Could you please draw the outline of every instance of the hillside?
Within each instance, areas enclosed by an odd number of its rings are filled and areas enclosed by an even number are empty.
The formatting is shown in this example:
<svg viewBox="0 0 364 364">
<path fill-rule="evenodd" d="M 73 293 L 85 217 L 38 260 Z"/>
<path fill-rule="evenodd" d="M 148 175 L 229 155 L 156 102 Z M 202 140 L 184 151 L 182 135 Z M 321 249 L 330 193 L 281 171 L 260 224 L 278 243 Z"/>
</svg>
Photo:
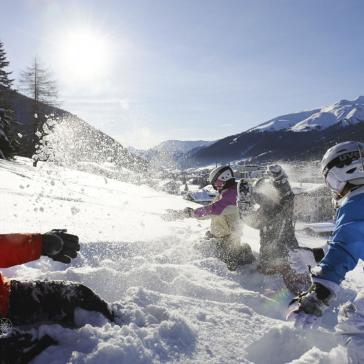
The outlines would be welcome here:
<svg viewBox="0 0 364 364">
<path fill-rule="evenodd" d="M 54 145 L 50 145 L 53 154 L 58 151 L 58 156 L 60 159 L 60 151 L 65 151 L 67 148 L 67 153 L 63 153 L 65 157 L 57 162 L 66 162 L 66 158 L 69 162 L 101 161 L 112 161 L 116 162 L 121 166 L 134 170 L 142 171 L 148 169 L 148 163 L 143 159 L 132 154 L 117 141 L 103 132 L 93 127 L 89 124 L 76 116 L 67 111 L 57 107 L 47 105 L 43 103 L 39 103 L 38 109 L 42 115 L 37 116 L 44 119 L 51 118 L 56 130 L 60 124 L 62 131 L 58 136 L 57 140 L 53 139 L 52 141 Z M 22 136 L 19 154 L 23 156 L 30 157 L 29 152 L 34 132 L 34 104 L 33 100 L 22 94 L 15 91 L 12 94 L 11 101 L 17 123 L 13 126 Z"/>
</svg>

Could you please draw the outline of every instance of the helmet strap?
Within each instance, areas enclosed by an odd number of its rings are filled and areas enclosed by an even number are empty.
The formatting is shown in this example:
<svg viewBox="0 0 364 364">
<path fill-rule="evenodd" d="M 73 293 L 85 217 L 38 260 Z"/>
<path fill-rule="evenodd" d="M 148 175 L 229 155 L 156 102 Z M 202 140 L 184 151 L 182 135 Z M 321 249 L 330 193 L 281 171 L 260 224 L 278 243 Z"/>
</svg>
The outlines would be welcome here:
<svg viewBox="0 0 364 364">
<path fill-rule="evenodd" d="M 338 200 L 342 199 L 343 198 L 350 192 L 361 186 L 354 185 L 350 183 L 347 183 L 341 193 L 335 193 L 335 199 Z"/>
</svg>

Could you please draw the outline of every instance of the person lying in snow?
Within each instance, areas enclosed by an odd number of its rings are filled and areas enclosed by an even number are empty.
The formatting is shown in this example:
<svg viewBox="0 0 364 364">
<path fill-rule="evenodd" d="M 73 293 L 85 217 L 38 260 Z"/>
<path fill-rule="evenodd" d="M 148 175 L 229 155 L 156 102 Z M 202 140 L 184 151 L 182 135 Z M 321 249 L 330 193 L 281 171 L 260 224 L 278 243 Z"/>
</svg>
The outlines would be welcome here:
<svg viewBox="0 0 364 364">
<path fill-rule="evenodd" d="M 185 217 L 201 219 L 211 219 L 210 231 L 206 236 L 215 243 L 216 254 L 218 258 L 225 262 L 230 270 L 234 270 L 240 265 L 248 264 L 252 263 L 255 259 L 250 246 L 247 244 L 241 244 L 241 225 L 238 210 L 236 206 L 237 192 L 237 184 L 234 177 L 233 171 L 230 166 L 220 166 L 211 171 L 209 177 L 209 181 L 215 190 L 219 191 L 218 195 L 211 204 L 195 209 L 188 207 L 183 211 Z"/>
<path fill-rule="evenodd" d="M 299 260 L 302 252 L 299 246 L 295 235 L 294 216 L 294 194 L 291 189 L 287 176 L 281 166 L 277 165 L 269 165 L 267 169 L 268 178 L 264 177 L 257 180 L 252 186 L 244 179 L 240 180 L 238 186 L 238 194 L 237 205 L 239 209 L 240 217 L 244 223 L 260 231 L 260 254 L 257 269 L 265 274 L 281 274 L 284 281 L 288 289 L 295 294 L 309 286 L 310 282 L 308 273 L 305 272 L 306 266 L 302 272 L 297 272 L 292 262 Z M 323 256 L 321 249 L 313 251 L 317 255 L 313 257 L 312 251 L 304 249 L 304 255 L 309 255 L 309 262 L 321 259 Z"/>
<path fill-rule="evenodd" d="M 300 293 L 290 304 L 287 319 L 295 322 L 295 326 L 307 328 L 317 326 L 321 317 L 333 302 L 339 290 L 339 286 L 345 278 L 346 273 L 354 269 L 360 259 L 364 260 L 364 153 L 364 143 L 350 141 L 337 144 L 328 150 L 321 161 L 321 170 L 327 185 L 333 193 L 338 207 L 336 215 L 336 223 L 328 251 L 320 264 L 311 270 L 312 285 L 305 291 Z M 336 332 L 342 336 L 344 343 L 348 349 L 348 363 L 364 363 L 364 293 L 360 292 L 353 302 L 349 302 L 341 307 Z"/>
<path fill-rule="evenodd" d="M 29 325 L 43 323 L 58 323 L 71 326 L 75 326 L 74 315 L 76 308 L 99 312 L 112 321 L 114 317 L 112 312 L 107 303 L 87 287 L 79 283 L 63 281 L 20 281 L 15 279 L 7 280 L 0 272 L 0 319 L 5 319 L 13 325 Z M 75 257 L 80 249 L 78 236 L 66 233 L 66 230 L 53 230 L 44 234 L 0 234 L 0 268 L 6 268 L 36 260 L 43 256 L 47 256 L 54 260 L 67 264 Z M 57 343 L 49 337 L 44 337 L 40 339 L 32 339 L 30 334 L 14 331 L 4 336 L 0 336 L 0 363 L 9 363 L 28 362 L 23 358 L 29 358 L 50 345 Z M 21 357 L 19 353 L 24 352 L 25 357 Z"/>
</svg>

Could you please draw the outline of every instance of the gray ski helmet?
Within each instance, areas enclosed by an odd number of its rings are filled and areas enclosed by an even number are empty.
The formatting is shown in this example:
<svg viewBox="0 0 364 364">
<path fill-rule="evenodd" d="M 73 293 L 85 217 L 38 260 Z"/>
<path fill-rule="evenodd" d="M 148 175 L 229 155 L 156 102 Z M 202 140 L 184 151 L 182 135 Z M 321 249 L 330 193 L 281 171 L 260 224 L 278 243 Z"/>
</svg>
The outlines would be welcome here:
<svg viewBox="0 0 364 364">
<path fill-rule="evenodd" d="M 343 142 L 336 145 L 327 150 L 321 162 L 321 171 L 325 179 L 326 184 L 335 192 L 341 195 L 348 183 L 354 185 L 364 185 L 364 144 L 360 142 L 352 141 L 347 142 Z"/>
<path fill-rule="evenodd" d="M 210 172 L 209 177 L 209 181 L 211 185 L 215 188 L 215 184 L 218 179 L 223 181 L 226 182 L 232 179 L 234 179 L 234 175 L 233 171 L 230 166 L 220 166 L 215 168 Z"/>
</svg>

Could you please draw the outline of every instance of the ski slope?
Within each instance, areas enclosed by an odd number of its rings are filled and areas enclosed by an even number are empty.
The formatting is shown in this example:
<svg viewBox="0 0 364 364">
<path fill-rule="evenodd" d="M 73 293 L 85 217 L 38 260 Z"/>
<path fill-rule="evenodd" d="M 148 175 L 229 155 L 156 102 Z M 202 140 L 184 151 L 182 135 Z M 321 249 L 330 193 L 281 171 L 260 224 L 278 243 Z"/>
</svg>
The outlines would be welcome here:
<svg viewBox="0 0 364 364">
<path fill-rule="evenodd" d="M 144 363 L 254 363 L 259 364 L 302 363 L 346 363 L 345 350 L 332 334 L 338 305 L 354 295 L 354 291 L 364 285 L 362 266 L 350 274 L 336 303 L 319 331 L 301 331 L 284 321 L 286 307 L 291 297 L 279 277 L 266 277 L 256 272 L 250 265 L 237 272 L 230 272 L 225 265 L 210 254 L 208 245 L 202 238 L 209 225 L 207 221 L 188 220 L 167 222 L 161 218 L 166 209 L 181 209 L 187 206 L 198 206 L 179 197 L 155 191 L 148 187 L 135 185 L 87 173 L 40 163 L 35 169 L 29 160 L 19 159 L 13 162 L 0 161 L 0 233 L 21 232 L 45 232 L 53 228 L 66 228 L 72 233 L 79 235 L 82 246 L 80 255 L 70 266 L 54 262 L 45 257 L 36 262 L 3 270 L 8 277 L 20 279 L 64 279 L 85 283 L 114 306 L 121 318 L 119 324 L 109 323 L 99 314 L 82 311 L 76 312 L 80 328 L 71 329 L 55 325 L 42 325 L 34 330 L 52 335 L 61 345 L 48 348 L 33 362 L 37 364 L 74 363 Z M 257 232 L 245 227 L 243 239 L 252 244 L 254 250 L 259 251 Z M 314 240 L 299 233 L 300 240 L 308 245 Z"/>
</svg>

